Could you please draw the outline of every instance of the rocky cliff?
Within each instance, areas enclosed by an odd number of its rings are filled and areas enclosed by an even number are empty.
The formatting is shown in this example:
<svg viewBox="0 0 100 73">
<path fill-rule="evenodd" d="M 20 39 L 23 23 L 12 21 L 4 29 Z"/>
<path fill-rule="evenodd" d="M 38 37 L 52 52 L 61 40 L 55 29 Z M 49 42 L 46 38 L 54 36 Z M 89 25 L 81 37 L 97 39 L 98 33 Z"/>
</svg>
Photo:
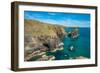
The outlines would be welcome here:
<svg viewBox="0 0 100 73">
<path fill-rule="evenodd" d="M 55 38 L 60 37 L 65 34 L 64 27 L 64 26 L 53 24 L 44 23 L 39 21 L 33 20 L 25 20 L 24 24 L 25 22 L 25 27 L 24 25 L 25 29 L 24 32 L 25 30 L 25 36 L 37 36 L 35 37 L 43 36 L 47 36 L 52 38 L 53 36 Z"/>
<path fill-rule="evenodd" d="M 65 27 L 61 25 L 53 24 L 46 23 L 34 20 L 25 20 L 24 23 L 24 40 L 25 54 L 25 60 L 29 60 L 33 57 L 38 55 L 43 54 L 48 51 L 52 51 L 56 49 L 56 51 L 58 47 L 59 49 L 59 44 L 61 41 L 61 39 L 66 33 L 64 29 Z"/>
</svg>

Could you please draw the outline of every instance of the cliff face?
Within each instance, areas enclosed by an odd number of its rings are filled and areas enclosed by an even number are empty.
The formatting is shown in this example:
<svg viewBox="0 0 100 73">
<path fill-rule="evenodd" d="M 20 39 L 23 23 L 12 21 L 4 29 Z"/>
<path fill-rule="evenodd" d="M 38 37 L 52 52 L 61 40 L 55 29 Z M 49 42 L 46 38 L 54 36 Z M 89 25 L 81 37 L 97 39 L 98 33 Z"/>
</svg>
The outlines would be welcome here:
<svg viewBox="0 0 100 73">
<path fill-rule="evenodd" d="M 24 24 L 25 22 L 25 26 L 23 27 L 25 27 L 24 32 L 25 32 L 25 36 L 34 36 L 38 37 L 41 36 L 45 36 L 49 37 L 54 38 L 60 37 L 65 34 L 64 27 L 59 25 L 56 25 L 45 23 L 39 21 L 33 20 L 25 20 Z"/>
<path fill-rule="evenodd" d="M 42 57 L 41 56 L 47 52 L 48 51 L 54 51 L 58 49 L 59 51 L 58 47 L 59 49 L 59 43 L 61 42 L 60 38 L 61 38 L 66 34 L 64 28 L 64 26 L 51 24 L 45 23 L 39 21 L 33 20 L 25 20 L 24 25 L 24 46 L 25 50 L 24 54 L 25 52 L 24 56 L 25 54 L 24 58 L 26 62 L 27 61 L 36 56 L 40 57 L 38 59 Z M 48 58 L 46 59 L 49 59 L 49 55 Z M 42 60 L 44 60 L 43 58 Z"/>
</svg>

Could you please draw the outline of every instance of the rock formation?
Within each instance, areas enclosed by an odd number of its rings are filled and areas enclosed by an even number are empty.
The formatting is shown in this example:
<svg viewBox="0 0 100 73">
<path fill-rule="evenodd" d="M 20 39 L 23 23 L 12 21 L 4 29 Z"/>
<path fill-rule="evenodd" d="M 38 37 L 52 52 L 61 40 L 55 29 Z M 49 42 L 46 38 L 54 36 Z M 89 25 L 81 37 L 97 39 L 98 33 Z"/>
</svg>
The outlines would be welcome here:
<svg viewBox="0 0 100 73">
<path fill-rule="evenodd" d="M 41 55 L 45 54 L 47 51 L 52 51 L 56 49 L 56 50 L 58 49 L 59 51 L 59 45 L 61 42 L 61 37 L 62 39 L 64 35 L 65 36 L 66 33 L 64 29 L 64 26 L 53 24 L 44 23 L 39 21 L 33 20 L 25 20 L 24 23 L 24 43 L 25 51 L 24 58 L 25 56 L 25 61 L 30 60 L 32 57 L 40 55 L 40 53 L 42 53 Z M 48 59 L 50 58 L 45 58 Z"/>
</svg>

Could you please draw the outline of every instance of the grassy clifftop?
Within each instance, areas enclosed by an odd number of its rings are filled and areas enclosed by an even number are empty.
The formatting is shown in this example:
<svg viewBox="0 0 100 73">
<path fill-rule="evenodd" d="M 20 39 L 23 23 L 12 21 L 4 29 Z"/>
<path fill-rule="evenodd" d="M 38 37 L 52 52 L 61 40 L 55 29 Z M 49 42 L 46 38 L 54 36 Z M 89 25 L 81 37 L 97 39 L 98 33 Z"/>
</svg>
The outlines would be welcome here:
<svg viewBox="0 0 100 73">
<path fill-rule="evenodd" d="M 46 23 L 35 20 L 25 20 L 24 22 L 25 26 L 24 24 L 24 30 L 25 36 L 42 36 L 55 37 L 60 37 L 65 34 L 64 27 L 64 26 L 53 24 Z"/>
</svg>

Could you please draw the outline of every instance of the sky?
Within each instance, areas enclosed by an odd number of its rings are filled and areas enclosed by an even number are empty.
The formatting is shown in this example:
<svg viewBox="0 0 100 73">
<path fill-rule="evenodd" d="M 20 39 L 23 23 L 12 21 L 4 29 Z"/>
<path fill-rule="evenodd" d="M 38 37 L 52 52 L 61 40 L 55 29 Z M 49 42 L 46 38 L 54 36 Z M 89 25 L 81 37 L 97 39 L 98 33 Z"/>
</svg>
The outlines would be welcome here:
<svg viewBox="0 0 100 73">
<path fill-rule="evenodd" d="M 58 25 L 71 26 L 86 27 L 90 27 L 90 14 L 76 13 L 68 13 L 54 12 L 46 12 L 32 11 L 24 11 L 24 19 L 33 20 L 37 20 L 43 22 L 54 24 Z"/>
</svg>

